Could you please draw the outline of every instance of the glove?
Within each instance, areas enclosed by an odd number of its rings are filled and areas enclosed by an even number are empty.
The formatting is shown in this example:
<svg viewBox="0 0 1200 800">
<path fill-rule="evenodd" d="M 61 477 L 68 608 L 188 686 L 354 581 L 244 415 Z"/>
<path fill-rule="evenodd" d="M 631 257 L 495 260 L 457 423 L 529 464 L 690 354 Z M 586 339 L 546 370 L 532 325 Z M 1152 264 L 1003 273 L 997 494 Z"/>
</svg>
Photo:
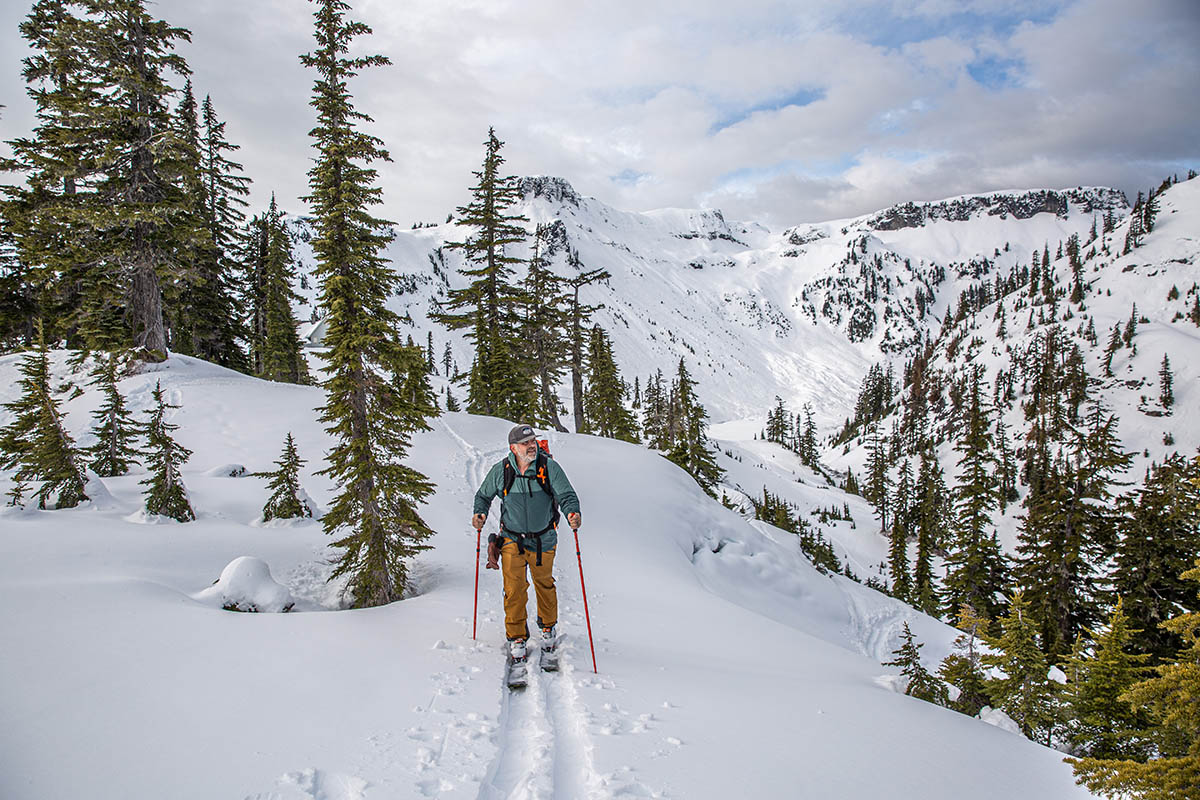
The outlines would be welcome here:
<svg viewBox="0 0 1200 800">
<path fill-rule="evenodd" d="M 485 567 L 487 569 L 499 569 L 498 561 L 500 554 L 500 544 L 499 537 L 495 534 L 490 534 L 488 541 L 488 558 Z"/>
</svg>

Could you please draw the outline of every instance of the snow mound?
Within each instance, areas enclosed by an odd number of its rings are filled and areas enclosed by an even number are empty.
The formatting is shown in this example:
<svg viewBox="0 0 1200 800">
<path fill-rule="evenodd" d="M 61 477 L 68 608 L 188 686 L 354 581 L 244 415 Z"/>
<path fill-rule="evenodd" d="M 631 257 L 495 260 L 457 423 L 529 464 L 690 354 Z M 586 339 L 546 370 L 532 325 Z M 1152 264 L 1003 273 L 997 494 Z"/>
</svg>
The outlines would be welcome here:
<svg viewBox="0 0 1200 800">
<path fill-rule="evenodd" d="M 994 709 L 988 706 L 984 706 L 977 717 L 982 721 L 986 723 L 1018 735 L 1023 736 L 1020 726 L 1009 716 L 1003 711 L 999 709 Z"/>
<path fill-rule="evenodd" d="M 277 613 L 290 611 L 295 603 L 289 590 L 274 580 L 266 563 L 256 557 L 244 556 L 235 559 L 226 566 L 216 584 L 192 596 L 197 601 L 232 611 Z"/>
<path fill-rule="evenodd" d="M 118 510 L 123 507 L 113 496 L 101 478 L 91 469 L 87 469 L 85 491 L 93 506 L 97 510 Z"/>
<path fill-rule="evenodd" d="M 247 473 L 246 467 L 241 464 L 232 463 L 220 465 L 209 470 L 203 474 L 210 477 L 224 477 L 237 478 L 244 477 Z"/>
</svg>

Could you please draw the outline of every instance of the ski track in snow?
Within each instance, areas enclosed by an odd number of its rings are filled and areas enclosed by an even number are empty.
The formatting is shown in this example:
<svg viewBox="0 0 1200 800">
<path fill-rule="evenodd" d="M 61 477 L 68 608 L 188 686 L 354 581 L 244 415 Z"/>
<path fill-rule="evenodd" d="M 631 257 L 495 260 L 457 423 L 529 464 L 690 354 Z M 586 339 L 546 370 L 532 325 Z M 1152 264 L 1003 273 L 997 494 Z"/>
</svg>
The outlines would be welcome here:
<svg viewBox="0 0 1200 800">
<path fill-rule="evenodd" d="M 846 600 L 846 607 L 850 614 L 849 637 L 862 654 L 879 662 L 890 660 L 892 656 L 893 642 L 899 641 L 899 634 L 907 617 L 903 610 L 891 604 L 866 607 L 853 589 L 839 586 Z"/>
</svg>

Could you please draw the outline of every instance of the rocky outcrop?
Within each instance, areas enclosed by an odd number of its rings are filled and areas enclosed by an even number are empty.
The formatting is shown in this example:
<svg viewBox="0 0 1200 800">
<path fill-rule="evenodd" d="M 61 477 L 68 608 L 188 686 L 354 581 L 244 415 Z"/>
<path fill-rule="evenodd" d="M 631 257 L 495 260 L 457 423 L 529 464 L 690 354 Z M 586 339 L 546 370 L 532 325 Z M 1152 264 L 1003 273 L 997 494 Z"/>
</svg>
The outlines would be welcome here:
<svg viewBox="0 0 1200 800">
<path fill-rule="evenodd" d="M 1008 217 L 1024 220 L 1044 212 L 1063 217 L 1073 208 L 1088 213 L 1111 210 L 1122 211 L 1129 206 L 1123 192 L 1106 188 L 1080 188 L 1064 190 L 1039 190 L 1013 194 L 1000 193 L 965 197 L 925 204 L 904 203 L 879 212 L 866 223 L 872 230 L 887 231 L 920 227 L 928 221 L 943 221 L 962 222 L 981 215 Z"/>
</svg>

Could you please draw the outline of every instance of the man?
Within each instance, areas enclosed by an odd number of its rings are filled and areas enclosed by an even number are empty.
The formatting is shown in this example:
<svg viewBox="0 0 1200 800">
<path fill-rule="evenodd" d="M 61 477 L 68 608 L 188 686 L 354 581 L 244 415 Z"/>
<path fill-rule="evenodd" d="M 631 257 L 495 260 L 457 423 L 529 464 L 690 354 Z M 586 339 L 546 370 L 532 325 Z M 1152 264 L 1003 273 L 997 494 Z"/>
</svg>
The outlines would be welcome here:
<svg viewBox="0 0 1200 800">
<path fill-rule="evenodd" d="M 492 502 L 497 495 L 502 496 L 500 533 L 495 542 L 499 548 L 504 587 L 505 627 L 513 661 L 522 661 L 526 656 L 528 570 L 535 588 L 539 625 L 544 646 L 553 647 L 557 617 L 557 596 L 552 571 L 556 545 L 556 506 L 564 513 L 571 528 L 576 531 L 582 522 L 577 494 L 559 464 L 539 452 L 536 433 L 530 425 L 522 424 L 511 429 L 508 436 L 510 454 L 491 468 L 475 495 L 472 522 L 477 531 L 482 529 Z M 490 536 L 489 551 L 494 546 Z"/>
</svg>

